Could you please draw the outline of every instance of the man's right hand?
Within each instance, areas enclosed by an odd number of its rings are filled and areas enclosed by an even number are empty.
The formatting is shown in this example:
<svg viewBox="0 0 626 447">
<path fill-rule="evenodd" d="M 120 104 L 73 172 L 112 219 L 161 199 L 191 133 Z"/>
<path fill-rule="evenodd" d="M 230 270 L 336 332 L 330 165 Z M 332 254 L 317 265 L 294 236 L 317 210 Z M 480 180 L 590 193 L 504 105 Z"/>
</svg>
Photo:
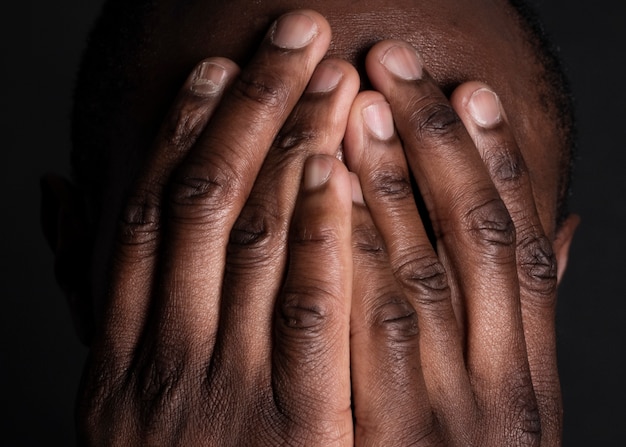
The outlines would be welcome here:
<svg viewBox="0 0 626 447">
<path fill-rule="evenodd" d="M 344 165 L 335 156 L 346 127 L 349 111 L 358 89 L 358 74 L 347 62 L 329 60 L 319 64 L 330 43 L 330 27 L 318 13 L 307 11 L 285 15 L 273 26 L 250 64 L 239 74 L 234 62 L 215 57 L 200 64 L 186 83 L 156 141 L 154 151 L 122 212 L 110 275 L 105 314 L 95 338 L 84 375 L 78 407 L 79 437 L 82 443 L 116 445 L 274 445 L 278 444 L 353 445 L 350 387 L 349 325 L 352 277 L 351 228 L 352 197 L 350 177 Z"/>
</svg>

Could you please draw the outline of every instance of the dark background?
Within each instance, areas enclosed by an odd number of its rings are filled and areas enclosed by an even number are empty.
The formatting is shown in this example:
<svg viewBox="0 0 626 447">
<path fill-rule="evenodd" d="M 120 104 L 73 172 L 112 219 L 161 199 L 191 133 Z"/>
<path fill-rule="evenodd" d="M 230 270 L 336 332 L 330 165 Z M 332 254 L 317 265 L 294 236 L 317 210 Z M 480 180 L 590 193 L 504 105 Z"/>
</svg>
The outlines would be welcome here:
<svg viewBox="0 0 626 447">
<path fill-rule="evenodd" d="M 2 20 L 2 82 L 2 148 L 2 238 L 0 314 L 0 403 L 2 410 L 1 445 L 73 445 L 73 401 L 86 351 L 76 342 L 64 301 L 52 278 L 52 258 L 40 233 L 38 177 L 47 170 L 68 174 L 70 97 L 74 74 L 85 37 L 102 1 L 69 0 L 63 1 L 33 0 L 5 4 Z M 615 0 L 576 1 L 568 0 L 544 0 L 538 3 L 548 29 L 560 48 L 576 94 L 580 136 L 580 150 L 572 208 L 583 217 L 571 253 L 568 271 L 561 289 L 558 319 L 561 373 L 565 406 L 565 446 L 605 446 L 621 444 L 626 437 L 626 373 L 624 365 L 626 349 L 626 295 L 625 230 L 626 105 L 625 85 L 626 2 Z"/>
</svg>

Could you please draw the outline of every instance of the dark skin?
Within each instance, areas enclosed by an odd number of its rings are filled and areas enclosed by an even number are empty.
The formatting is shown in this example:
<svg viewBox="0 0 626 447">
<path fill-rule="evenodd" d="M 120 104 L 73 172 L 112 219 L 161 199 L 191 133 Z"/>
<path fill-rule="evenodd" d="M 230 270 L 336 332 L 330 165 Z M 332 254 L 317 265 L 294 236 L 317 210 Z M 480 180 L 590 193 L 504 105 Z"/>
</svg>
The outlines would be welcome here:
<svg viewBox="0 0 626 447">
<path fill-rule="evenodd" d="M 293 13 L 272 27 L 251 60 L 241 71 L 231 59 L 211 57 L 190 75 L 166 117 L 128 197 L 115 197 L 106 207 L 124 201 L 116 231 L 103 226 L 95 247 L 107 247 L 107 232 L 115 233 L 108 280 L 96 269 L 93 290 L 104 291 L 79 401 L 79 437 L 87 444 L 352 445 L 559 445 L 561 412 L 554 342 L 554 310 L 557 280 L 563 270 L 576 218 L 555 229 L 557 153 L 547 151 L 562 138 L 546 116 L 536 119 L 534 95 L 516 96 L 516 83 L 531 85 L 533 68 L 489 72 L 502 55 L 499 47 L 479 54 L 484 60 L 469 62 L 446 46 L 424 43 L 454 38 L 437 28 L 449 12 L 444 1 L 437 6 L 419 5 L 425 32 L 377 43 L 366 55 L 366 75 L 374 90 L 358 92 L 363 77 L 347 61 L 328 57 L 331 25 L 346 11 L 334 6 L 329 22 L 313 11 Z M 363 42 L 362 28 L 342 25 L 329 54 L 351 57 Z M 409 172 L 415 176 L 436 234 L 436 248 L 430 244 L 410 188 Z M 61 256 L 58 271 L 67 291 L 84 290 L 79 280 L 63 277 L 68 256 Z M 64 254 L 70 238 L 60 225 L 54 245 Z M 462 82 L 448 99 L 441 86 L 454 78 Z M 502 11 L 471 14 L 475 22 Z M 342 143 L 347 168 L 334 155 Z M 237 59 L 232 48 L 224 44 L 221 54 Z M 511 53 L 529 51 L 508 41 Z M 213 35 L 218 49 L 222 34 L 218 26 Z M 58 211 L 60 222 L 69 212 L 67 206 Z M 359 6 L 349 5 L 353 20 Z"/>
</svg>

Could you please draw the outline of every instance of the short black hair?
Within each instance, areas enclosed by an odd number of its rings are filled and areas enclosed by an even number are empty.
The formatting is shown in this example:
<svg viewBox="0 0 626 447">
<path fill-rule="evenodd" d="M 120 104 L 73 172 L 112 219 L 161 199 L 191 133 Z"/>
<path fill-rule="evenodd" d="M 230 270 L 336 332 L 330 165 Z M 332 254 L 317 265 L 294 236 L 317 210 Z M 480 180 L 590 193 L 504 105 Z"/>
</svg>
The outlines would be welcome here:
<svg viewBox="0 0 626 447">
<path fill-rule="evenodd" d="M 536 9 L 526 0 L 508 0 L 509 4 L 515 9 L 521 22 L 522 28 L 526 33 L 528 40 L 544 70 L 544 76 L 543 83 L 546 89 L 543 95 L 543 102 L 548 107 L 552 107 L 556 112 L 557 123 L 561 134 L 564 138 L 563 153 L 561 159 L 558 183 L 557 226 L 563 223 L 569 213 L 569 201 L 576 157 L 578 136 L 577 132 L 574 96 L 572 92 L 571 85 L 563 64 L 559 56 L 558 48 L 550 37 L 544 26 Z"/>
<path fill-rule="evenodd" d="M 71 166 L 73 179 L 84 192 L 95 214 L 100 210 L 106 186 L 107 175 L 105 167 L 110 165 L 110 130 L 116 128 L 115 119 L 126 109 L 142 74 L 142 54 L 150 49 L 152 38 L 150 28 L 151 18 L 155 13 L 157 0 L 107 0 L 88 38 L 86 47 L 78 70 L 74 93 L 72 116 L 72 137 Z M 576 141 L 574 105 L 569 82 L 555 47 L 551 41 L 534 7 L 526 0 L 503 0 L 510 5 L 543 69 L 543 85 L 542 100 L 547 109 L 556 111 L 558 124 L 564 143 L 558 182 L 557 226 L 567 217 Z"/>
</svg>

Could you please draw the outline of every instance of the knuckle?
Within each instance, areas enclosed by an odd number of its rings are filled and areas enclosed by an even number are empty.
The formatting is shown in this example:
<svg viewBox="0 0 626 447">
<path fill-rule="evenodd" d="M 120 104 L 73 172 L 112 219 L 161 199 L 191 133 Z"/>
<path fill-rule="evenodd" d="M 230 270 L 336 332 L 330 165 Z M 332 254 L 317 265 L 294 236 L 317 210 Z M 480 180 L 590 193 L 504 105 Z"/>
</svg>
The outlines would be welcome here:
<svg viewBox="0 0 626 447">
<path fill-rule="evenodd" d="M 340 236 L 339 228 L 329 222 L 322 222 L 298 221 L 293 223 L 290 239 L 292 243 L 300 247 L 309 248 L 314 248 L 317 250 L 331 250 L 339 244 Z"/>
<path fill-rule="evenodd" d="M 542 296 L 554 297 L 557 286 L 557 267 L 556 260 L 551 243 L 544 235 L 534 235 L 521 241 L 518 246 L 518 252 L 519 278 L 521 287 Z M 546 304 L 553 304 L 552 299 Z"/>
<path fill-rule="evenodd" d="M 352 231 L 352 240 L 355 251 L 377 258 L 386 253 L 385 245 L 376 228 L 368 224 L 362 224 L 358 225 L 355 225 Z"/>
<path fill-rule="evenodd" d="M 230 243 L 235 246 L 242 246 L 247 248 L 264 247 L 280 232 L 280 227 L 281 218 L 278 212 L 276 202 L 275 204 L 269 196 L 265 198 L 259 198 L 253 201 L 249 201 L 239 217 L 235 223 L 231 232 Z"/>
<path fill-rule="evenodd" d="M 436 99 L 426 98 L 426 104 L 420 107 L 415 108 L 415 111 L 409 116 L 409 122 L 413 128 L 421 138 L 428 139 L 436 138 L 441 144 L 441 139 L 449 138 L 452 142 L 458 139 L 458 132 L 462 127 L 462 122 L 457 114 L 450 104 L 440 102 Z"/>
<path fill-rule="evenodd" d="M 126 374 L 126 368 L 106 356 L 97 356 L 92 352 L 88 357 L 78 396 L 78 405 L 77 420 L 79 432 L 79 437 L 100 437 L 106 435 L 102 432 L 102 420 L 107 419 L 112 423 L 115 418 L 115 414 L 123 405 L 122 393 L 123 385 Z"/>
<path fill-rule="evenodd" d="M 285 291 L 279 307 L 279 320 L 282 324 L 280 326 L 292 335 L 297 334 L 304 338 L 317 338 L 327 329 L 332 319 L 334 308 L 333 304 L 336 300 L 336 294 L 325 288 L 308 286 L 310 287 L 299 287 L 297 291 Z"/>
<path fill-rule="evenodd" d="M 486 377 L 472 377 L 479 388 L 491 389 L 492 393 L 487 394 L 489 401 L 483 401 L 481 406 L 488 409 L 484 414 L 490 421 L 485 423 L 501 425 L 505 428 L 510 445 L 529 446 L 539 446 L 541 442 L 542 428 L 540 413 L 529 370 L 526 366 L 520 366 L 512 369 L 494 383 Z"/>
<path fill-rule="evenodd" d="M 196 104 L 184 104 L 181 108 L 177 110 L 170 123 L 166 133 L 166 138 L 167 146 L 183 150 L 192 146 L 203 128 L 207 118 L 207 108 Z"/>
<path fill-rule="evenodd" d="M 477 244 L 482 247 L 490 254 L 503 256 L 510 253 L 514 247 L 516 238 L 515 229 L 513 222 L 502 200 L 498 199 L 493 199 L 478 205 L 470 209 L 463 217 L 464 222 L 469 233 Z"/>
<path fill-rule="evenodd" d="M 227 174 L 225 169 L 214 165 L 210 169 L 194 170 L 185 170 L 175 175 L 173 179 L 169 195 L 170 204 L 173 210 L 173 217 L 180 219 L 201 220 L 213 219 L 226 211 L 228 203 L 232 201 L 233 191 L 237 190 L 238 178 L 230 169 Z"/>
<path fill-rule="evenodd" d="M 147 189 L 146 191 L 137 193 L 130 197 L 120 216 L 118 228 L 118 237 L 121 244 L 131 246 L 148 245 L 156 241 L 160 227 L 160 221 L 161 209 L 159 200 L 155 193 Z"/>
<path fill-rule="evenodd" d="M 430 305 L 447 300 L 449 296 L 449 285 L 445 269 L 441 262 L 433 255 L 410 251 L 400 256 L 394 268 L 394 273 L 401 283 L 411 291 L 420 305 Z"/>
<path fill-rule="evenodd" d="M 281 253 L 281 242 L 286 241 L 287 221 L 279 216 L 275 207 L 272 203 L 258 202 L 254 203 L 248 203 L 232 228 L 229 240 L 227 262 L 231 265 L 235 264 L 241 267 L 259 268 L 261 262 L 268 261 Z"/>
<path fill-rule="evenodd" d="M 320 132 L 301 123 L 297 123 L 285 128 L 283 128 L 277 136 L 274 142 L 274 147 L 283 151 L 288 152 L 296 148 L 305 148 L 313 146 L 320 138 Z"/>
<path fill-rule="evenodd" d="M 390 167 L 380 167 L 382 168 L 373 170 L 370 181 L 375 195 L 378 199 L 389 201 L 401 201 L 409 198 L 413 199 L 413 190 L 409 178 L 398 169 L 394 169 Z"/>
<path fill-rule="evenodd" d="M 538 404 L 541 409 L 540 416 L 542 434 L 549 433 L 561 433 L 563 422 L 563 407 L 561 397 L 559 392 L 551 395 L 545 395 L 538 392 L 537 391 L 536 396 Z M 557 390 L 559 387 L 558 383 L 552 387 Z"/>
<path fill-rule="evenodd" d="M 137 391 L 139 395 L 140 400 L 146 402 L 152 402 L 165 401 L 173 392 L 177 387 L 182 376 L 183 364 L 181 360 L 174 357 L 167 357 L 164 355 L 158 355 L 154 360 L 147 361 L 139 374 Z"/>
<path fill-rule="evenodd" d="M 522 178 L 526 171 L 525 163 L 520 153 L 516 148 L 510 147 L 510 143 L 501 143 L 496 147 L 487 150 L 484 161 L 491 176 L 496 182 L 503 183 L 511 183 L 514 185 L 518 184 L 520 179 Z"/>
<path fill-rule="evenodd" d="M 539 410 L 537 404 L 534 393 L 531 387 L 527 386 L 523 386 L 511 391 L 510 398 L 510 405 L 513 410 L 509 412 L 511 419 L 509 425 L 512 429 L 513 435 L 518 441 L 515 445 L 526 446 L 539 446 L 541 442 L 542 429 Z"/>
<path fill-rule="evenodd" d="M 188 369 L 194 365 L 187 356 L 171 347 L 160 346 L 158 352 L 150 351 L 149 356 L 144 358 L 134 378 L 136 398 L 138 402 L 142 402 L 142 424 L 144 428 L 156 427 L 165 421 L 173 422 L 178 411 L 190 378 Z"/>
<path fill-rule="evenodd" d="M 138 419 L 142 437 L 146 445 L 171 444 L 175 433 L 180 430 L 183 414 L 183 401 L 189 403 L 187 392 L 189 377 L 187 360 L 179 352 L 175 352 L 172 348 L 167 348 L 146 359 L 135 377 L 135 400 L 141 403 Z"/>
<path fill-rule="evenodd" d="M 277 73 L 265 69 L 252 73 L 248 72 L 241 75 L 235 83 L 233 90 L 236 95 L 245 100 L 267 107 L 276 107 L 286 103 L 289 92 L 288 86 L 283 78 Z"/>
<path fill-rule="evenodd" d="M 417 342 L 417 337 L 419 333 L 417 315 L 415 310 L 411 304 L 402 296 L 395 294 L 377 298 L 370 311 L 370 323 L 377 338 L 385 339 L 395 347 L 400 348 L 404 346 L 411 349 L 407 344 L 412 344 Z"/>
</svg>

